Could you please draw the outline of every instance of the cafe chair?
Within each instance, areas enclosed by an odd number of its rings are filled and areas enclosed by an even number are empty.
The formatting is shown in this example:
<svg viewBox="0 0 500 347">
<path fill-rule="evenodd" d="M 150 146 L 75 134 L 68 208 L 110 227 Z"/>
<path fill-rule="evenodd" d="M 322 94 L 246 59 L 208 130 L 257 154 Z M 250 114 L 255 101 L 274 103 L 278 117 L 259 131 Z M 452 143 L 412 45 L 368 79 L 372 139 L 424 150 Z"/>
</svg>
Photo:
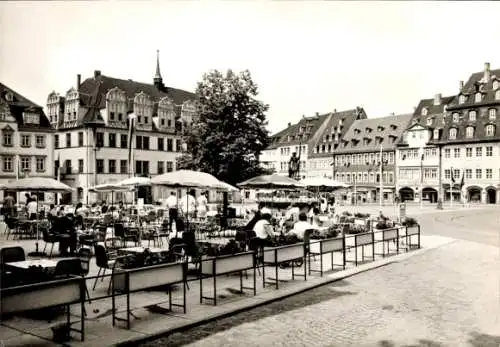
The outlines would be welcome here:
<svg viewBox="0 0 500 347">
<path fill-rule="evenodd" d="M 106 270 L 110 270 L 113 272 L 117 264 L 118 260 L 127 257 L 117 257 L 112 259 L 111 260 L 103 245 L 96 244 L 94 247 L 94 251 L 96 259 L 96 264 L 99 269 L 93 287 L 94 291 L 97 283 L 97 281 L 101 276 L 101 282 L 103 281 L 105 276 Z M 109 294 L 111 287 L 111 276 L 110 278 L 108 289 Z"/>
<path fill-rule="evenodd" d="M 54 244 L 60 241 L 60 237 L 57 234 L 49 232 L 49 230 L 45 228 L 42 230 L 43 241 L 45 242 L 44 250 L 43 248 L 43 252 L 44 254 L 48 243 L 52 244 L 51 245 L 50 254 L 49 253 L 49 258 L 52 257 L 53 252 Z"/>
<path fill-rule="evenodd" d="M 68 278 L 72 276 L 82 276 L 83 271 L 81 261 L 79 258 L 74 258 L 70 259 L 64 259 L 58 261 L 54 271 L 54 278 L 59 279 Z M 83 308 L 84 312 L 83 312 L 85 316 L 86 314 L 85 308 Z M 88 296 L 88 290 L 87 293 Z"/>
<path fill-rule="evenodd" d="M 91 251 L 89 248 L 80 248 L 78 252 L 78 257 L 80 261 L 81 271 L 80 276 L 85 277 L 88 275 L 90 268 L 90 260 L 92 256 Z M 86 284 L 85 283 L 85 288 L 89 303 L 91 303 L 90 295 Z"/>
<path fill-rule="evenodd" d="M 26 260 L 26 256 L 23 248 L 19 246 L 14 246 L 16 247 L 11 247 L 1 248 L 0 251 L 0 264 L 3 265 L 3 264 L 11 262 L 24 261 Z"/>
</svg>

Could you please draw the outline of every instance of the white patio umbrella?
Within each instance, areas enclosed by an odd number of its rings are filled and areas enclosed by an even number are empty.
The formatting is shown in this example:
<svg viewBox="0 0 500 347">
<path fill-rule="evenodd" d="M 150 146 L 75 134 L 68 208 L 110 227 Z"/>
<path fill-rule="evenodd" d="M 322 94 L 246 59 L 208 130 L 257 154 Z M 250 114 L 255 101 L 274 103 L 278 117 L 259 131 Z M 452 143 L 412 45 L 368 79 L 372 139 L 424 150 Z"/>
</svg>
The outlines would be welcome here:
<svg viewBox="0 0 500 347">
<path fill-rule="evenodd" d="M 147 177 L 131 177 L 117 183 L 118 185 L 131 187 L 142 186 L 147 186 L 151 185 L 151 179 Z"/>
<path fill-rule="evenodd" d="M 72 188 L 61 182 L 51 178 L 39 177 L 26 177 L 28 178 L 19 179 L 14 181 L 7 184 L 4 189 L 9 190 L 16 191 L 45 192 L 59 193 L 64 192 L 71 192 Z M 37 223 L 37 232 L 36 251 L 30 255 L 35 256 L 46 255 L 39 251 L 38 247 L 39 235 L 39 229 Z M 37 199 L 37 212 L 38 210 L 38 197 Z"/>
<path fill-rule="evenodd" d="M 89 189 L 89 191 L 94 192 L 111 192 L 112 201 L 111 202 L 111 207 L 114 203 L 114 193 L 117 192 L 129 191 L 131 189 L 128 187 L 120 185 L 117 183 L 105 183 L 103 184 L 97 185 Z M 112 218 L 113 222 L 113 227 L 115 222 L 113 213 L 111 213 Z M 114 226 L 112 232 L 112 236 L 114 239 Z"/>
<path fill-rule="evenodd" d="M 307 178 L 300 181 L 303 184 L 308 187 L 318 187 L 337 188 L 346 188 L 350 186 L 336 180 L 331 179 L 324 177 L 314 177 L 312 178 Z"/>
</svg>

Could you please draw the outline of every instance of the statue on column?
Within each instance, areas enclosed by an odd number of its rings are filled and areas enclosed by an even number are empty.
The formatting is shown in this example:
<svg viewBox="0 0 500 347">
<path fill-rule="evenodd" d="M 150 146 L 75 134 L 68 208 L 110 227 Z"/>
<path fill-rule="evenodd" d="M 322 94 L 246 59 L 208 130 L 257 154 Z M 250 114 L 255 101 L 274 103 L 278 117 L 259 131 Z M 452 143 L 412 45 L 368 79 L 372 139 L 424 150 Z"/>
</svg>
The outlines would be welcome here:
<svg viewBox="0 0 500 347">
<path fill-rule="evenodd" d="M 299 178 L 300 170 L 300 156 L 297 156 L 296 152 L 293 152 L 289 162 L 289 178 L 296 179 L 297 181 L 300 177 Z"/>
</svg>

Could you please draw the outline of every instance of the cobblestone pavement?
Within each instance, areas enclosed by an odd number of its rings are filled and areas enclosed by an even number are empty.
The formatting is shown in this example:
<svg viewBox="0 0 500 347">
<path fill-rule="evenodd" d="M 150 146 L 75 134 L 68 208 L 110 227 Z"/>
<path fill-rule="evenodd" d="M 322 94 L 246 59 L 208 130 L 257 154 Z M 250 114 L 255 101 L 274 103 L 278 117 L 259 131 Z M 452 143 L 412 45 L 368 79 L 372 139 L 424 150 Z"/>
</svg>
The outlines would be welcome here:
<svg viewBox="0 0 500 347">
<path fill-rule="evenodd" d="M 458 240 L 453 243 L 410 258 L 405 261 L 388 265 L 263 307 L 148 343 L 142 346 L 176 346 L 187 345 L 191 347 L 230 346 L 403 346 L 451 346 L 500 347 L 500 317 L 499 248 L 481 243 Z M 494 213 L 465 215 L 460 212 L 451 215 L 442 221 L 434 221 L 437 233 L 452 233 L 461 228 L 457 233 L 465 233 L 467 228 L 474 227 L 490 236 L 498 232 Z M 454 227 L 458 219 L 462 227 Z M 431 224 L 434 219 L 425 219 Z M 479 232 L 479 241 L 484 240 Z"/>
</svg>

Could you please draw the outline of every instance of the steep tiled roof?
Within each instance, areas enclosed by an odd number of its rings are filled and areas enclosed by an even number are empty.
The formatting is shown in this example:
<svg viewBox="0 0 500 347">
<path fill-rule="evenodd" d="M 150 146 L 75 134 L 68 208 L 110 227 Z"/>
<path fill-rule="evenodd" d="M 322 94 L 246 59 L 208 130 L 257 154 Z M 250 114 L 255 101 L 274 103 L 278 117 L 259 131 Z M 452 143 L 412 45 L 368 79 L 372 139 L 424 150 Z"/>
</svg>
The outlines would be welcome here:
<svg viewBox="0 0 500 347">
<path fill-rule="evenodd" d="M 328 113 L 323 115 L 319 115 L 312 117 L 303 117 L 298 123 L 291 125 L 279 132 L 271 136 L 270 144 L 266 149 L 273 149 L 284 146 L 298 145 L 299 143 L 308 144 L 310 145 L 315 134 L 328 117 Z"/>
<path fill-rule="evenodd" d="M 440 97 L 440 102 L 435 104 L 434 99 L 422 99 L 419 103 L 413 114 L 410 124 L 412 126 L 418 124 L 424 127 L 437 128 L 443 128 L 443 116 L 445 112 L 445 109 L 454 97 L 455 96 L 448 96 L 446 97 Z"/>
<path fill-rule="evenodd" d="M 381 146 L 383 150 L 394 150 L 398 141 L 408 126 L 413 114 L 398 115 L 379 118 L 363 119 L 354 121 L 352 125 L 344 136 L 343 144 L 339 146 L 335 153 L 375 152 L 380 150 Z"/>
<path fill-rule="evenodd" d="M 108 91 L 116 87 L 125 92 L 127 100 L 127 106 L 128 112 L 132 112 L 133 108 L 133 101 L 136 94 L 143 92 L 151 97 L 154 103 L 154 109 L 153 116 L 156 116 L 159 100 L 164 97 L 170 97 L 175 105 L 176 114 L 180 117 L 181 107 L 185 101 L 196 99 L 193 93 L 183 90 L 170 87 L 165 87 L 160 90 L 154 85 L 130 80 L 125 80 L 107 76 L 97 73 L 94 77 L 88 78 L 82 82 L 79 88 L 80 104 L 88 109 L 87 113 L 70 126 L 79 126 L 85 124 L 105 124 L 100 114 L 100 110 L 106 108 L 106 95 Z M 63 121 L 61 118 L 59 126 L 61 127 Z"/>
<path fill-rule="evenodd" d="M 495 89 L 492 87 L 496 80 L 500 82 L 500 69 L 495 70 L 489 70 L 489 78 L 484 80 L 485 72 L 476 72 L 472 74 L 461 90 L 451 101 L 448 105 L 439 140 L 433 139 L 430 143 L 468 143 L 492 141 L 500 141 L 500 100 L 495 99 L 495 92 L 500 89 L 500 85 Z M 496 128 L 493 136 L 486 136 L 486 126 L 492 125 Z M 466 129 L 473 126 L 473 136 L 470 138 L 466 137 Z M 489 114 L 491 109 L 497 110 L 495 119 L 490 119 Z M 475 101 L 475 95 L 478 91 L 482 94 L 482 100 L 478 102 Z M 450 138 L 450 129 L 456 129 L 456 138 Z M 460 95 L 466 96 L 466 101 L 459 105 Z M 470 111 L 475 111 L 476 114 L 475 119 L 470 117 Z"/>
<path fill-rule="evenodd" d="M 0 84 L 0 98 L 9 105 L 10 114 L 15 118 L 19 128 L 19 130 L 34 130 L 41 129 L 52 130 L 51 126 L 48 119 L 43 111 L 42 107 L 36 104 L 12 89 L 1 83 Z M 31 124 L 24 124 L 23 117 L 23 111 L 28 110 L 32 112 L 36 113 L 40 115 L 40 124 L 33 125 Z M 7 100 L 6 95 L 9 94 L 12 96 L 12 100 Z"/>
<path fill-rule="evenodd" d="M 367 116 L 363 108 L 357 107 L 356 108 L 339 112 L 335 111 L 331 114 L 328 122 L 321 133 L 316 136 L 314 144 L 309 149 L 309 157 L 331 157 L 333 152 L 331 151 L 325 151 L 317 150 L 319 146 L 326 144 L 326 146 L 330 145 L 330 148 L 334 151 L 355 120 L 360 119 L 366 119 Z M 338 133 L 338 143 L 334 143 L 333 136 Z"/>
</svg>

